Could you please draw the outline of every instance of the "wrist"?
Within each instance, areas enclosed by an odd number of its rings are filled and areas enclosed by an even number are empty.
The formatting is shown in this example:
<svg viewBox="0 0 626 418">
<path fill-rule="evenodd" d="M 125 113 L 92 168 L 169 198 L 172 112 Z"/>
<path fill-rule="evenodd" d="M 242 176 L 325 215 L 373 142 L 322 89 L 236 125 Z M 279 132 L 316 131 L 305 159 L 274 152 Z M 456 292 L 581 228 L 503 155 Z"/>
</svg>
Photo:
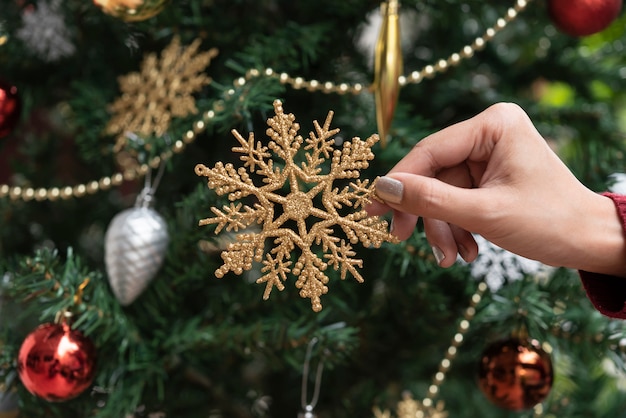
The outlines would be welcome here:
<svg viewBox="0 0 626 418">
<path fill-rule="evenodd" d="M 626 234 L 625 230 L 626 220 L 626 197 L 610 193 L 596 194 L 587 208 L 587 214 L 579 222 L 584 225 L 581 232 L 571 238 L 581 244 L 580 257 L 576 262 L 575 269 L 621 277 L 626 277 Z"/>
</svg>

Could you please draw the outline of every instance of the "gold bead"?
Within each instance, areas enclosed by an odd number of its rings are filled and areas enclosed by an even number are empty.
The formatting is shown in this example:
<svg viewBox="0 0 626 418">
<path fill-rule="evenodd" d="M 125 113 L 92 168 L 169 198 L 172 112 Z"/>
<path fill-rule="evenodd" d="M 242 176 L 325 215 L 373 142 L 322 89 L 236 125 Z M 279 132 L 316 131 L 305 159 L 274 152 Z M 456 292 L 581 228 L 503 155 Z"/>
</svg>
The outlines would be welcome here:
<svg viewBox="0 0 626 418">
<path fill-rule="evenodd" d="M 319 84 L 321 84 L 316 80 L 312 80 L 308 83 L 307 90 L 312 92 L 319 88 Z"/>
<path fill-rule="evenodd" d="M 457 352 L 457 348 L 453 346 L 450 346 L 447 351 L 446 354 L 447 357 L 449 358 L 453 358 L 456 356 Z"/>
<path fill-rule="evenodd" d="M 50 201 L 54 201 L 58 199 L 60 195 L 60 192 L 59 188 L 55 187 L 51 189 L 50 189 L 48 193 L 48 198 Z"/>
<path fill-rule="evenodd" d="M 188 144 L 194 141 L 195 140 L 195 136 L 196 134 L 192 131 L 190 130 L 186 132 L 183 137 L 183 141 Z"/>
<path fill-rule="evenodd" d="M 150 167 L 154 169 L 158 168 L 161 163 L 161 157 L 157 156 L 156 155 L 149 163 Z"/>
<path fill-rule="evenodd" d="M 125 174 L 123 175 L 120 173 L 115 173 L 111 178 L 111 183 L 112 185 L 117 186 L 121 185 L 125 178 Z M 132 178 L 126 180 L 133 180 L 135 176 L 133 172 Z M 130 171 L 132 170 L 127 170 Z"/>
<path fill-rule="evenodd" d="M 472 297 L 471 299 L 471 303 L 475 305 L 476 304 L 478 304 L 481 300 L 482 299 L 480 294 L 475 293 Z"/>
<path fill-rule="evenodd" d="M 35 199 L 38 201 L 42 201 L 46 199 L 47 199 L 48 193 L 48 191 L 44 188 L 38 188 L 35 195 Z"/>
<path fill-rule="evenodd" d="M 474 51 L 471 46 L 467 45 L 463 47 L 461 54 L 464 58 L 470 58 L 474 55 Z"/>
<path fill-rule="evenodd" d="M 110 177 L 103 177 L 98 183 L 98 185 L 101 190 L 106 190 L 110 188 L 111 186 L 111 181 Z"/>
<path fill-rule="evenodd" d="M 194 123 L 193 129 L 195 133 L 199 133 L 203 131 L 205 128 L 205 122 L 201 120 L 199 120 Z"/>
<path fill-rule="evenodd" d="M 13 201 L 14 200 L 18 199 L 21 195 L 22 189 L 18 186 L 11 188 L 10 191 L 10 197 Z"/>
<path fill-rule="evenodd" d="M 482 49 L 485 45 L 485 40 L 481 37 L 477 37 L 472 45 L 472 46 L 474 50 L 478 50 Z"/>
<path fill-rule="evenodd" d="M 509 8 L 507 11 L 506 19 L 510 22 L 511 21 L 517 17 L 517 11 L 513 8 Z"/>
<path fill-rule="evenodd" d="M 459 326 L 459 330 L 462 331 L 466 331 L 468 330 L 470 326 L 470 322 L 468 320 L 464 319 L 460 322 Z"/>
<path fill-rule="evenodd" d="M 422 77 L 421 73 L 417 71 L 413 71 L 410 76 L 412 82 L 414 83 L 418 83 L 421 81 Z"/>
<path fill-rule="evenodd" d="M 179 153 L 183 151 L 185 147 L 185 145 L 182 140 L 177 140 L 174 145 L 173 150 L 175 153 Z"/>
<path fill-rule="evenodd" d="M 71 199 L 69 198 L 73 197 L 73 190 L 71 186 L 65 186 L 61 191 L 61 198 L 64 200 Z"/>
<path fill-rule="evenodd" d="M 142 164 L 138 169 L 137 171 L 140 176 L 143 176 L 147 174 L 150 168 L 147 164 Z"/>
<path fill-rule="evenodd" d="M 73 188 L 73 192 L 76 197 L 83 197 L 86 192 L 86 186 L 83 184 L 79 184 Z"/>
<path fill-rule="evenodd" d="M 32 188 L 26 188 L 22 193 L 22 199 L 25 201 L 29 201 L 33 199 L 35 195 L 35 190 Z"/>
</svg>

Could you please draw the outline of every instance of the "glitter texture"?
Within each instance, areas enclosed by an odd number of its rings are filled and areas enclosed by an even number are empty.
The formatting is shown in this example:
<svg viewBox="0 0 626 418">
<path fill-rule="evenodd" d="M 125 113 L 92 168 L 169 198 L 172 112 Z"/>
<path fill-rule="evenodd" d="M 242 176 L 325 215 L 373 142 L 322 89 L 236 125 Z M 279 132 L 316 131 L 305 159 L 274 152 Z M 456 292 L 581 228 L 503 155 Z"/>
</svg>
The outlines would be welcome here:
<svg viewBox="0 0 626 418">
<path fill-rule="evenodd" d="M 268 299 L 273 288 L 282 290 L 289 274 L 297 277 L 296 285 L 301 297 L 310 299 L 314 312 L 322 309 L 320 297 L 328 292 L 326 269 L 330 266 L 339 271 L 343 280 L 349 272 L 359 283 L 364 280 L 358 270 L 363 264 L 362 260 L 353 258 L 356 254 L 351 245 L 361 242 L 366 247 L 378 247 L 385 241 L 396 242 L 396 238 L 388 232 L 387 222 L 377 217 L 369 217 L 363 208 L 373 195 L 374 185 L 367 180 L 359 180 L 360 170 L 367 168 L 374 155 L 371 148 L 379 139 L 375 134 L 363 141 L 357 138 L 344 142 L 341 150 L 334 149 L 334 136 L 340 129 L 330 129 L 333 112 L 329 112 L 323 127 L 314 121 L 315 131 L 306 139 L 297 134 L 300 127 L 293 114 L 284 114 L 281 101 L 274 101 L 275 116 L 268 120 L 267 134 L 270 139 L 267 147 L 256 141 L 252 132 L 247 139 L 236 131 L 232 133 L 241 145 L 232 149 L 239 154 L 244 167 L 236 168 L 231 164 L 217 163 L 212 169 L 198 163 L 195 170 L 197 174 L 208 178 L 208 186 L 219 195 L 228 195 L 231 204 L 220 209 L 212 207 L 215 217 L 201 220 L 200 225 L 217 224 L 215 232 L 243 230 L 221 255 L 224 263 L 214 274 L 219 278 L 231 271 L 238 274 L 251 269 L 254 261 L 263 263 L 262 276 L 255 282 L 266 285 L 263 299 Z M 253 196 L 255 202 L 252 207 L 236 201 Z M 261 231 L 246 233 L 245 227 L 262 224 Z M 261 187 L 256 185 L 249 174 L 255 174 L 263 178 Z M 334 181 L 353 180 L 341 189 L 335 186 Z M 297 249 L 300 253 L 295 263 L 291 261 L 292 252 Z M 331 159 L 327 174 L 322 174 L 323 164 Z M 335 236 L 335 229 L 341 229 L 347 240 Z M 357 210 L 346 214 L 338 212 L 347 207 Z M 274 245 L 267 253 L 266 242 L 269 238 Z M 275 164 L 273 155 L 283 162 Z M 297 157 L 302 157 L 302 162 L 298 162 Z"/>
<path fill-rule="evenodd" d="M 181 48 L 179 37 L 175 37 L 162 52 L 160 61 L 153 53 L 147 54 L 142 63 L 141 72 L 134 72 L 118 78 L 122 94 L 108 109 L 113 115 L 105 130 L 107 134 L 118 136 L 115 151 L 121 151 L 127 139 L 127 131 L 146 139 L 151 136 L 160 137 L 166 133 L 173 117 L 183 117 L 198 113 L 193 95 L 212 81 L 204 72 L 217 53 L 216 48 L 196 55 L 200 42 L 199 38 L 186 48 Z"/>
<path fill-rule="evenodd" d="M 16 33 L 16 37 L 22 41 L 28 48 L 40 58 L 48 62 L 54 62 L 66 57 L 72 56 L 75 52 L 75 47 L 71 39 L 70 34 L 60 10 L 61 4 L 61 0 L 53 0 L 51 3 L 41 0 L 37 4 L 35 10 L 25 10 L 22 16 L 22 26 Z"/>
</svg>

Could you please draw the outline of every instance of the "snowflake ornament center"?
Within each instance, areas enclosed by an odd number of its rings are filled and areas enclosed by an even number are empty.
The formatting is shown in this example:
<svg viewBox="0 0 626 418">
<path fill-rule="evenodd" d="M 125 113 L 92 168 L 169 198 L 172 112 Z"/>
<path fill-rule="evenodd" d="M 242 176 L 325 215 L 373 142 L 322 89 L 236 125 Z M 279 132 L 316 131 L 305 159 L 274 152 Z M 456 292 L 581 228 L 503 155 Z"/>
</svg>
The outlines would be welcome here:
<svg viewBox="0 0 626 418">
<path fill-rule="evenodd" d="M 359 283 L 365 281 L 358 270 L 363 264 L 350 245 L 360 243 L 367 247 L 380 247 L 383 242 L 397 242 L 397 238 L 389 233 L 387 221 L 377 217 L 369 217 L 363 208 L 374 194 L 374 183 L 359 179 L 359 171 L 368 167 L 374 155 L 370 148 L 380 139 L 375 134 L 363 141 L 359 137 L 343 143 L 341 151 L 334 149 L 334 136 L 339 130 L 330 128 L 333 112 L 329 113 L 323 126 L 314 120 L 315 129 L 306 140 L 298 134 L 299 127 L 293 114 L 284 114 L 281 101 L 274 101 L 275 117 L 268 119 L 267 135 L 270 139 L 267 146 L 255 141 L 253 133 L 246 139 L 234 129 L 233 134 L 240 144 L 232 150 L 239 154 L 244 166 L 237 169 L 231 164 L 218 163 L 211 169 L 199 163 L 195 169 L 197 175 L 208 177 L 208 187 L 215 190 L 218 195 L 228 195 L 231 204 L 220 209 L 212 207 L 215 217 L 200 220 L 199 225 L 217 224 L 215 232 L 243 230 L 221 255 L 224 263 L 214 274 L 219 278 L 230 272 L 240 274 L 245 270 L 250 270 L 254 261 L 264 263 L 257 284 L 265 283 L 264 299 L 268 299 L 274 286 L 281 292 L 289 274 L 297 277 L 295 285 L 301 297 L 310 299 L 314 312 L 322 309 L 320 297 L 328 292 L 326 270 L 330 267 L 340 272 L 341 279 L 345 279 L 349 272 Z M 250 173 L 264 178 L 261 185 L 255 185 Z M 253 225 L 261 225 L 261 231 L 246 232 L 246 228 Z M 252 197 L 252 206 L 233 202 Z M 349 184 L 340 189 L 333 182 L 347 180 Z M 300 184 L 312 185 L 308 191 L 301 190 Z M 275 164 L 272 156 L 282 160 L 284 165 Z M 266 253 L 266 241 L 270 241 L 273 247 Z M 330 165 L 325 174 L 323 166 L 329 159 Z M 317 207 L 313 200 L 319 198 L 322 204 Z M 347 240 L 335 235 L 341 231 Z M 284 187 L 289 185 L 289 192 L 283 192 Z M 297 225 L 290 229 L 288 221 Z M 345 208 L 352 208 L 347 215 Z M 298 257 L 291 254 L 299 251 Z"/>
<path fill-rule="evenodd" d="M 302 221 L 306 219 L 312 211 L 314 207 L 313 203 L 311 199 L 306 193 L 300 191 L 296 191 L 291 193 L 286 197 L 286 201 L 284 205 L 284 212 L 292 219 L 298 221 Z"/>
</svg>

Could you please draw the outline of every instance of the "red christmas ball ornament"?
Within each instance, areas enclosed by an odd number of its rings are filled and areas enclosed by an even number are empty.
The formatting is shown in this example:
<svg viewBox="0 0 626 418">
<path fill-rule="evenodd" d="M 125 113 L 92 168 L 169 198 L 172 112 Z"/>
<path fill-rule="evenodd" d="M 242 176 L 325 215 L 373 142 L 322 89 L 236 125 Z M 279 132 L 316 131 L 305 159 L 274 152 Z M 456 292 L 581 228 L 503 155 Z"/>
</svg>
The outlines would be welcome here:
<svg viewBox="0 0 626 418">
<path fill-rule="evenodd" d="M 58 324 L 52 323 L 41 325 L 28 335 L 19 350 L 17 370 L 22 382 L 29 392 L 48 401 L 63 401 L 71 399 L 79 395 L 91 385 L 95 375 L 95 362 L 96 356 L 94 344 L 80 332 L 72 329 L 65 323 Z"/>
<path fill-rule="evenodd" d="M 548 6 L 549 16 L 557 28 L 561 31 L 569 35 L 578 37 L 590 35 L 601 31 L 607 27 L 616 19 L 620 12 L 622 7 L 622 0 L 548 0 Z"/>
<path fill-rule="evenodd" d="M 493 343 L 487 347 L 482 355 L 479 367 L 479 387 L 483 393 L 492 403 L 501 408 L 513 411 L 519 411 L 532 408 L 546 398 L 550 391 L 553 383 L 553 371 L 552 362 L 549 354 L 544 351 L 536 340 L 525 341 L 513 338 Z"/>
<path fill-rule="evenodd" d="M 18 94 L 18 88 L 4 81 L 0 80 L 0 138 L 8 135 L 13 129 L 19 120 L 21 107 L 21 103 Z"/>
</svg>

